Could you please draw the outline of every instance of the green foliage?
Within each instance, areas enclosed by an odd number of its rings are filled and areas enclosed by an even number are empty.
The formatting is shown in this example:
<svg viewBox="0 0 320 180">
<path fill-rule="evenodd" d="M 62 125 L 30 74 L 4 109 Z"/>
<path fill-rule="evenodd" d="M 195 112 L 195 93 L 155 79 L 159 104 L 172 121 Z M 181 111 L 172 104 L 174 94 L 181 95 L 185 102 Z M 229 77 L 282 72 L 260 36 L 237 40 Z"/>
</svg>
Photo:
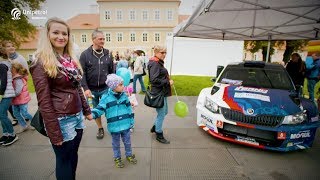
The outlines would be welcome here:
<svg viewBox="0 0 320 180">
<path fill-rule="evenodd" d="M 30 74 L 29 74 L 27 83 L 29 92 L 32 93 L 36 92 L 35 91 L 35 90 L 32 78 Z"/>
<path fill-rule="evenodd" d="M 14 20 L 12 19 L 11 10 L 15 8 L 19 8 L 21 11 L 25 8 L 29 8 L 30 10 L 34 10 L 39 9 L 41 3 L 42 3 L 46 0 L 1 0 L 0 3 L 0 41 L 7 40 L 9 40 L 13 42 L 18 46 L 24 41 L 31 37 L 35 33 L 36 29 L 32 24 L 28 22 L 28 18 L 22 12 L 19 20 Z"/>
<path fill-rule="evenodd" d="M 245 41 L 244 46 L 244 48 L 252 53 L 256 53 L 257 52 L 261 49 L 262 49 L 263 59 L 263 61 L 266 61 L 267 49 L 268 45 L 268 41 Z M 270 58 L 271 55 L 274 54 L 274 48 L 277 44 L 277 41 L 271 41 L 270 47 L 269 58 L 269 63 L 271 59 Z"/>
<path fill-rule="evenodd" d="M 208 76 L 196 76 L 178 75 L 173 75 L 175 76 L 171 76 L 171 78 L 174 82 L 174 85 L 176 89 L 178 96 L 198 96 L 200 92 L 203 88 L 210 87 L 213 85 L 213 82 L 211 81 L 212 77 Z M 147 76 L 144 77 L 144 82 L 145 86 L 149 86 L 148 85 L 149 80 Z M 174 89 L 172 87 L 172 94 L 175 95 Z"/>
<path fill-rule="evenodd" d="M 287 40 L 286 43 L 286 49 L 283 55 L 283 60 L 285 63 L 289 61 L 292 53 L 301 49 L 307 45 L 309 41 L 310 40 Z"/>
</svg>

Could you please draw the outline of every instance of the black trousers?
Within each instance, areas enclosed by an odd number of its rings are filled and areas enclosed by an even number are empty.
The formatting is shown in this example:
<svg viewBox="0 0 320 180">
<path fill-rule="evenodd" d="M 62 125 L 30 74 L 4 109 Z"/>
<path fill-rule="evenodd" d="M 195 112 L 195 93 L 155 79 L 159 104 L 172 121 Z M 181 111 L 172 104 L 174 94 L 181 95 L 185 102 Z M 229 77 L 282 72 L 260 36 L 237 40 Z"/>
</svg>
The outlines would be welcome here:
<svg viewBox="0 0 320 180">
<path fill-rule="evenodd" d="M 81 140 L 82 139 L 83 129 L 78 129 L 76 130 L 77 134 L 76 136 L 73 140 L 65 142 L 60 146 L 52 145 L 53 148 L 56 156 L 56 176 L 57 180 L 75 180 L 78 160 L 78 151 Z"/>
</svg>

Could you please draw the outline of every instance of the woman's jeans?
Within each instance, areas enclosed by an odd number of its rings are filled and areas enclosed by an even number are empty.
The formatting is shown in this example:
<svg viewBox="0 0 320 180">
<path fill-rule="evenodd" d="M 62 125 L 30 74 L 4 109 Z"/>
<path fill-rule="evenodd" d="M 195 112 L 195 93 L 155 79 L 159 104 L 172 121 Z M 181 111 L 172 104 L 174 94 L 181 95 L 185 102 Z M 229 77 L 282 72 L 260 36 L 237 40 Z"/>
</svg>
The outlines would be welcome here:
<svg viewBox="0 0 320 180">
<path fill-rule="evenodd" d="M 318 81 L 319 80 L 312 79 L 308 79 L 308 85 L 307 86 L 309 94 L 309 99 L 314 102 L 314 90 L 315 86 Z"/>
<path fill-rule="evenodd" d="M 137 80 L 139 80 L 141 87 L 141 91 L 145 92 L 146 91 L 145 86 L 143 81 L 143 77 L 142 74 L 135 74 L 133 80 L 133 93 L 136 93 L 136 84 Z"/>
<path fill-rule="evenodd" d="M 82 139 L 83 129 L 76 129 L 77 134 L 73 140 L 68 141 L 64 142 L 61 146 L 57 146 L 52 144 L 56 157 L 56 176 L 57 180 L 75 180 L 78 160 L 78 151 L 81 140 Z"/>
<path fill-rule="evenodd" d="M 157 133 L 161 133 L 163 132 L 162 130 L 163 122 L 165 117 L 168 113 L 168 108 L 167 97 L 164 97 L 164 106 L 161 108 L 156 108 L 157 116 L 155 120 L 155 130 Z"/>
<path fill-rule="evenodd" d="M 83 120 L 83 115 L 81 111 L 79 113 L 58 118 L 60 127 L 63 137 L 63 143 L 60 147 L 52 144 L 56 157 L 56 178 L 59 180 L 68 180 L 75 179 L 78 160 L 78 151 L 80 143 L 82 138 L 83 130 L 85 127 Z"/>
<path fill-rule="evenodd" d="M 120 136 L 122 140 L 125 148 L 125 155 L 127 156 L 131 156 L 132 154 L 131 141 L 131 137 L 130 139 L 131 134 L 130 129 L 129 129 L 119 132 L 115 133 L 111 133 L 112 137 L 112 146 L 114 154 L 114 158 L 121 158 L 120 143 Z"/>
<path fill-rule="evenodd" d="M 8 113 L 7 112 L 11 103 L 12 99 L 13 98 L 2 98 L 1 102 L 0 103 L 0 119 L 3 131 L 3 136 L 15 136 L 14 131 L 12 123 L 8 117 Z"/>
<path fill-rule="evenodd" d="M 29 119 L 30 121 L 32 118 L 32 114 L 31 116 L 28 112 L 28 104 L 26 103 L 27 104 L 18 105 L 14 105 L 12 106 L 13 110 L 13 113 L 14 115 L 17 119 L 19 123 L 23 128 L 27 127 L 27 123 L 26 123 L 25 119 Z"/>
</svg>

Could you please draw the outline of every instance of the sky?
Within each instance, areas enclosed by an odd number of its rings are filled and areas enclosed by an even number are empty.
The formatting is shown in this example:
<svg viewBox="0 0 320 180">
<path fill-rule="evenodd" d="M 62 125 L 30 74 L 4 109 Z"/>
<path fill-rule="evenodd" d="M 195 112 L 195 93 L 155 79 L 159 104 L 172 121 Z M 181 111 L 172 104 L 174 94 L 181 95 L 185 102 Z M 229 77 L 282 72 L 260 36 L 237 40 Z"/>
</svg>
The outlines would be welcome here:
<svg viewBox="0 0 320 180">
<path fill-rule="evenodd" d="M 95 9 L 91 6 L 93 5 L 97 5 L 96 0 L 46 0 L 46 1 L 42 6 L 41 10 L 47 10 L 47 14 L 43 16 L 47 18 L 56 17 L 63 18 L 61 19 L 67 20 L 72 17 L 78 14 L 83 13 L 90 13 L 95 12 L 91 9 Z M 179 14 L 190 14 L 194 11 L 193 10 L 201 0 L 181 0 L 181 3 L 179 9 Z M 34 24 L 35 25 L 44 25 L 46 21 L 45 19 L 31 19 L 31 16 L 29 16 L 30 22 Z"/>
</svg>

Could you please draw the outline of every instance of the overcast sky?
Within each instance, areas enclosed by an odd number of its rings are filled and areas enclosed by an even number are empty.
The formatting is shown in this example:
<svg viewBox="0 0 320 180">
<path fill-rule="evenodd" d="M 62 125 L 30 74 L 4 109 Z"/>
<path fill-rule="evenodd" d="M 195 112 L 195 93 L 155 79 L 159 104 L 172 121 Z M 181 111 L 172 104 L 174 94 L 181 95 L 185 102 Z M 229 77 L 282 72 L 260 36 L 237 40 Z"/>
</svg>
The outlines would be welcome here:
<svg viewBox="0 0 320 180">
<path fill-rule="evenodd" d="M 92 5 L 97 5 L 96 0 L 47 0 L 45 1 L 47 2 L 42 5 L 42 10 L 47 10 L 47 13 L 46 18 L 55 17 L 55 16 L 63 19 L 66 20 L 78 14 L 83 13 L 92 13 L 93 11 Z M 181 0 L 181 2 L 179 10 L 179 14 L 191 14 L 193 10 L 201 0 Z M 46 20 L 42 20 L 36 19 L 36 20 L 29 18 L 32 23 L 36 25 L 45 25 L 43 24 L 47 21 Z"/>
</svg>

